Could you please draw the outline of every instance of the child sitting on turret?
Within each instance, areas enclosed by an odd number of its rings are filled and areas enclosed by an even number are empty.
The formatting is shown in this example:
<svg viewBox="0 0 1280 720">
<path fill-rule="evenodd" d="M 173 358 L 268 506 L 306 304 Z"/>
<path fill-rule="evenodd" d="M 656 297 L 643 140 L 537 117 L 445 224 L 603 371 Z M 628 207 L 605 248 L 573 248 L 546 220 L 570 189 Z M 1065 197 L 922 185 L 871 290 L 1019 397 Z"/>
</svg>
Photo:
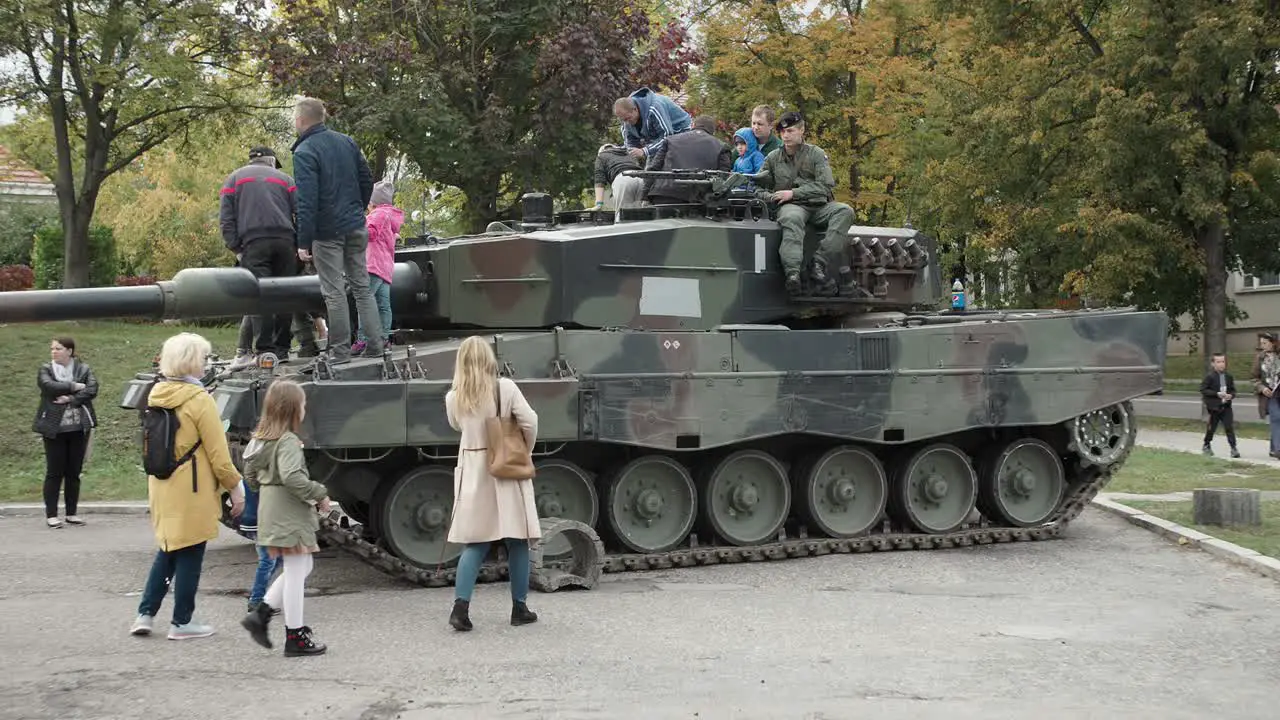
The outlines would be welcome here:
<svg viewBox="0 0 1280 720">
<path fill-rule="evenodd" d="M 732 171 L 751 175 L 759 173 L 764 163 L 764 156 L 759 149 L 759 145 L 751 127 L 745 127 L 737 130 L 734 137 L 734 144 L 738 156 L 733 165 Z M 734 193 L 749 194 L 756 190 L 754 182 L 749 182 L 734 189 Z"/>
</svg>

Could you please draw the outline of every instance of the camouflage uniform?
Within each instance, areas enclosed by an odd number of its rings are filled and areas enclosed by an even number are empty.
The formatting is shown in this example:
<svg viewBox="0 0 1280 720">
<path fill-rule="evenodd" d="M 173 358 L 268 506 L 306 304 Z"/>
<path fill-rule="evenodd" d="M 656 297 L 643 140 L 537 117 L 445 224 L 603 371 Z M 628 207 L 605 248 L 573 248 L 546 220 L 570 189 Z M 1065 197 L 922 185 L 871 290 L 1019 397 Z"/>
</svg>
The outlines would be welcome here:
<svg viewBox="0 0 1280 720">
<path fill-rule="evenodd" d="M 768 201 L 774 191 L 793 190 L 793 199 L 780 205 L 777 212 L 778 221 L 782 228 L 782 238 L 779 253 L 787 280 L 788 292 L 796 293 L 800 286 L 800 267 L 803 257 L 803 243 L 807 226 L 811 224 L 820 230 L 825 229 L 825 235 L 814 258 L 813 276 L 822 294 L 835 294 L 837 286 L 826 270 L 833 263 L 838 269 L 847 286 L 852 284 L 852 276 L 845 251 L 849 229 L 854 221 L 853 211 L 848 205 L 834 201 L 833 189 L 836 185 L 826 153 L 814 144 L 802 143 L 791 157 L 784 147 L 769 153 L 755 182 L 759 188 L 755 196 Z"/>
</svg>

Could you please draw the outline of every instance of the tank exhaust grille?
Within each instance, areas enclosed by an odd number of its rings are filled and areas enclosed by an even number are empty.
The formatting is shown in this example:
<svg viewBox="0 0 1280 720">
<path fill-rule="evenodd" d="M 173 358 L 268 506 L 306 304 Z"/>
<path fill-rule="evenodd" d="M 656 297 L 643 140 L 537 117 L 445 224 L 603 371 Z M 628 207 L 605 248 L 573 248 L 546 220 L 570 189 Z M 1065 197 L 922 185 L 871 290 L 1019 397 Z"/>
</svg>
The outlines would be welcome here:
<svg viewBox="0 0 1280 720">
<path fill-rule="evenodd" d="M 859 337 L 861 370 L 887 370 L 890 366 L 890 346 L 888 337 Z"/>
</svg>

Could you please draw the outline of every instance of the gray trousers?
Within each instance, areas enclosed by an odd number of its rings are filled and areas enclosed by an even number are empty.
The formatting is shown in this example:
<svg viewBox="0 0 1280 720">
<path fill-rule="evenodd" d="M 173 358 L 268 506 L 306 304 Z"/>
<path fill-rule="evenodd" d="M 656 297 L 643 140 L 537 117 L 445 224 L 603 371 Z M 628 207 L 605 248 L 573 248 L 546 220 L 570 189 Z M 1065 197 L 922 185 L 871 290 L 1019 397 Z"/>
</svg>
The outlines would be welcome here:
<svg viewBox="0 0 1280 720">
<path fill-rule="evenodd" d="M 365 327 L 378 327 L 381 321 L 376 304 L 370 289 L 366 258 L 368 240 L 367 227 L 362 226 L 355 230 L 336 237 L 315 240 L 311 249 L 314 266 L 320 279 L 321 292 L 325 302 L 329 327 L 328 346 L 332 360 L 344 360 L 350 358 L 352 339 L 352 324 L 346 296 L 346 287 L 350 287 L 359 320 Z M 382 337 L 369 338 L 366 352 L 380 354 L 383 349 Z"/>
</svg>

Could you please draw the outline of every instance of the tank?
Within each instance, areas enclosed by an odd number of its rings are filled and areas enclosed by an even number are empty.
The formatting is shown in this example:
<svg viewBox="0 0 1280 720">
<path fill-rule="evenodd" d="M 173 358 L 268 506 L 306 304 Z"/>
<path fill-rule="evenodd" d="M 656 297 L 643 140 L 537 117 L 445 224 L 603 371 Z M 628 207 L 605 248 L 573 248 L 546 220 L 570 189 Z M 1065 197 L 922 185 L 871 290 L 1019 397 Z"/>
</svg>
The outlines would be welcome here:
<svg viewBox="0 0 1280 720">
<path fill-rule="evenodd" d="M 846 296 L 787 295 L 778 257 L 782 231 L 766 206 L 728 191 L 741 176 L 682 171 L 652 174 L 708 187 L 702 203 L 552 214 L 547 196 L 526 195 L 523 219 L 473 236 L 413 240 L 397 251 L 392 297 L 397 339 L 382 356 L 335 364 L 282 358 L 232 373 L 227 360 L 213 359 L 205 382 L 216 398 L 237 463 L 270 384 L 281 377 L 300 382 L 309 400 L 302 434 L 311 475 L 326 485 L 346 516 L 324 524 L 324 538 L 388 573 L 428 587 L 450 584 L 461 547 L 447 543 L 459 435 L 447 423 L 444 402 L 461 338 L 479 333 L 494 347 L 501 373 L 515 381 L 539 416 L 534 497 L 540 518 L 572 520 L 592 527 L 604 545 L 606 573 L 886 550 L 935 549 L 1057 537 L 1126 461 L 1137 435 L 1132 399 L 1161 391 L 1168 319 L 1164 313 L 1122 308 L 1078 310 L 953 310 L 933 239 L 909 227 L 852 227 L 846 249 L 860 287 Z M 0 322 L 123 316 L 188 318 L 323 309 L 315 276 L 257 281 L 244 269 L 189 269 L 153 286 L 0 294 Z M 127 383 L 120 405 L 135 409 L 155 369 Z M 556 536 L 542 550 L 551 563 L 572 555 L 567 539 Z M 500 553 L 482 569 L 482 582 L 507 577 Z M 807 257 L 818 243 L 813 234 L 805 240 Z"/>
</svg>

